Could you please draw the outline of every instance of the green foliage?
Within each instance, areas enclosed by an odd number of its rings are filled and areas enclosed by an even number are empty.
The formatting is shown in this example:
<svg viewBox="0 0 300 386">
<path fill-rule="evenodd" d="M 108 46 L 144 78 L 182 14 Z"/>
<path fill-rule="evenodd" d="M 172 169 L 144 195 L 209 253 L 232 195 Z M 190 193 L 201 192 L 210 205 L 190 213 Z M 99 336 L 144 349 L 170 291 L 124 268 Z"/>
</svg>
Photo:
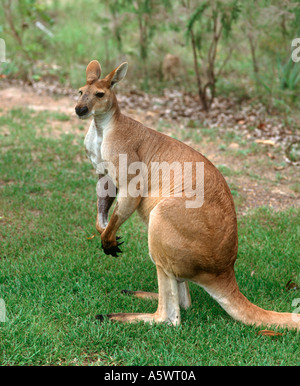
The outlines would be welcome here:
<svg viewBox="0 0 300 386">
<path fill-rule="evenodd" d="M 300 83 L 300 66 L 295 63 L 294 63 L 290 58 L 286 64 L 281 64 L 278 60 L 278 71 L 280 79 L 280 86 L 282 90 L 283 90 L 287 89 L 291 91 L 295 91 L 298 87 Z"/>
<path fill-rule="evenodd" d="M 208 2 L 204 2 L 199 6 L 197 7 L 188 20 L 187 24 L 187 28 L 186 35 L 188 39 L 190 38 L 190 34 L 196 22 L 197 22 L 201 19 L 204 12 L 207 8 L 208 6 Z"/>
<path fill-rule="evenodd" d="M 186 31 L 187 38 L 189 38 L 191 31 L 195 26 L 196 22 L 200 22 L 202 26 L 202 32 L 212 32 L 214 27 L 213 24 L 213 19 L 220 17 L 220 21 L 223 27 L 224 31 L 224 36 L 228 37 L 232 29 L 233 24 L 237 21 L 241 10 L 239 0 L 229 1 L 231 2 L 216 1 L 209 0 L 201 3 L 192 13 L 187 22 L 187 33 Z M 211 10 L 209 14 L 204 14 L 207 9 Z"/>
<path fill-rule="evenodd" d="M 53 20 L 49 14 L 48 11 L 47 5 L 37 0 L 19 0 L 17 3 L 18 12 L 23 18 L 23 22 L 28 23 L 34 22 L 37 18 L 38 17 L 43 20 L 51 24 L 53 24 Z"/>
<path fill-rule="evenodd" d="M 225 5 L 221 15 L 221 22 L 223 26 L 224 30 L 224 38 L 228 38 L 232 29 L 233 23 L 237 22 L 239 15 L 240 17 L 241 7 L 240 2 L 239 0 L 235 0 Z M 221 8 L 222 3 L 218 3 L 217 8 Z"/>
<path fill-rule="evenodd" d="M 131 69 L 126 77 L 137 86 L 149 91 L 161 91 L 166 87 L 184 87 L 185 91 L 199 92 L 195 77 L 194 55 L 190 45 L 192 31 L 195 44 L 203 95 L 238 93 L 242 92 L 250 97 L 257 97 L 271 106 L 278 100 L 288 103 L 298 104 L 299 84 L 299 64 L 293 64 L 287 59 L 290 54 L 291 40 L 299 35 L 300 6 L 298 2 L 287 0 L 284 4 L 279 0 L 268 1 L 208 0 L 199 1 L 195 0 L 139 0 L 135 1 L 123 0 L 106 1 L 90 0 L 78 0 L 74 2 L 55 0 L 45 2 L 40 0 L 2 0 L 0 11 L 0 36 L 6 40 L 8 62 L 1 65 L 1 72 L 12 77 L 17 76 L 30 81 L 41 80 L 48 70 L 62 82 L 68 82 L 75 87 L 79 85 L 84 74 L 84 68 L 89 60 L 96 58 L 102 62 L 104 70 L 119 65 L 120 60 L 129 60 Z M 177 78 L 173 83 L 164 82 L 162 78 L 162 61 L 167 52 L 179 56 L 182 63 L 184 82 Z M 35 26 L 36 21 L 42 22 L 55 36 L 50 37 Z"/>
</svg>

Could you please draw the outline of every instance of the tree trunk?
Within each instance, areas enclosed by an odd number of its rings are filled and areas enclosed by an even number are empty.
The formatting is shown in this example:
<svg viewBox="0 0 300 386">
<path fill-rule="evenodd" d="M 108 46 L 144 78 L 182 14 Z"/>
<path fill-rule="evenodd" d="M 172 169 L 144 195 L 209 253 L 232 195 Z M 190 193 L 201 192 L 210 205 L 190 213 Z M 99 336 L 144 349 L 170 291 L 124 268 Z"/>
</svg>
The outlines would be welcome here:
<svg viewBox="0 0 300 386">
<path fill-rule="evenodd" d="M 254 44 L 253 38 L 250 33 L 246 36 L 248 36 L 248 38 L 250 46 L 252 61 L 253 66 L 253 70 L 256 76 L 257 75 L 259 74 L 259 69 L 256 56 L 256 51 L 255 42 Z"/>
<path fill-rule="evenodd" d="M 208 105 L 206 95 L 206 90 L 202 88 L 201 76 L 200 75 L 199 71 L 197 54 L 195 38 L 192 28 L 190 33 L 191 35 L 192 48 L 193 50 L 194 66 L 195 72 L 198 89 L 198 93 L 202 106 L 205 111 L 208 111 Z"/>
</svg>

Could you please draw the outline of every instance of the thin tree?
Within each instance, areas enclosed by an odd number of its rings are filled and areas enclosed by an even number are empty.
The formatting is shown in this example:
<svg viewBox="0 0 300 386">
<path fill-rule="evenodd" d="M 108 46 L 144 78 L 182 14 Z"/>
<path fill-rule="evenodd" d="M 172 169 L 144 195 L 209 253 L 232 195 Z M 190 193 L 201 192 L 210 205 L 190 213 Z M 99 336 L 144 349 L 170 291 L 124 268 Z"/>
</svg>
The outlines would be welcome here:
<svg viewBox="0 0 300 386">
<path fill-rule="evenodd" d="M 227 54 L 217 69 L 216 63 L 218 48 L 222 37 L 228 38 L 231 32 L 233 23 L 237 20 L 239 13 L 239 5 L 237 0 L 231 1 L 222 1 L 210 0 L 204 1 L 192 11 L 190 8 L 190 1 L 182 1 L 189 15 L 186 30 L 188 40 L 190 40 L 192 48 L 194 62 L 194 66 L 199 96 L 202 106 L 205 111 L 209 111 L 216 94 L 216 84 L 218 79 L 222 74 L 225 66 L 231 57 L 233 46 L 230 47 Z"/>
</svg>

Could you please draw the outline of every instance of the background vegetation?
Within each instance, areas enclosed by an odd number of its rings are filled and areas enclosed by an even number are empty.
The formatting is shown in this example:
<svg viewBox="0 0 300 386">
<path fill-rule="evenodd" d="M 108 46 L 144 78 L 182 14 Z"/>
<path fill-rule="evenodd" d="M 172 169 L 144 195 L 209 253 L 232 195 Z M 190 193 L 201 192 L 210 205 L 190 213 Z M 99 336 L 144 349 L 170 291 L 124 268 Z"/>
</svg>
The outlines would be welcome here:
<svg viewBox="0 0 300 386">
<path fill-rule="evenodd" d="M 133 86 L 147 90 L 161 91 L 167 85 L 164 81 L 162 71 L 163 58 L 169 53 L 179 57 L 182 64 L 174 81 L 176 87 L 199 94 L 203 109 L 209 109 L 214 96 L 234 94 L 242 98 L 254 97 L 262 100 L 271 107 L 290 109 L 291 104 L 299 108 L 300 67 L 291 61 L 291 41 L 300 34 L 300 8 L 298 0 L 249 0 L 245 1 L 231 0 L 134 0 L 79 0 L 75 1 L 65 0 L 1 0 L 0 17 L 0 36 L 6 40 L 8 63 L 2 66 L 2 73 L 10 77 L 20 77 L 31 82 L 48 76 L 76 87 L 83 83 L 86 64 L 93 58 L 97 58 L 102 64 L 105 71 L 125 60 L 130 62 L 129 80 Z M 37 22 L 46 28 L 46 32 L 37 27 Z"/>
</svg>

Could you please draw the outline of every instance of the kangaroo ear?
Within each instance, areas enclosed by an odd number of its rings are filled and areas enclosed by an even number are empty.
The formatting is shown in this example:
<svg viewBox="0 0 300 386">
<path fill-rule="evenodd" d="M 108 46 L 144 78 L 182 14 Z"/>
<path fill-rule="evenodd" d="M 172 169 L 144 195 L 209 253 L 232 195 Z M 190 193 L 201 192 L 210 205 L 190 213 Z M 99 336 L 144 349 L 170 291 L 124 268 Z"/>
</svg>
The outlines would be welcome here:
<svg viewBox="0 0 300 386">
<path fill-rule="evenodd" d="M 113 88 L 114 88 L 116 84 L 123 80 L 127 72 L 128 67 L 128 63 L 126 62 L 125 62 L 120 65 L 108 75 L 107 75 L 106 79 L 110 82 L 110 87 Z"/>
<path fill-rule="evenodd" d="M 100 78 L 101 74 L 101 68 L 100 63 L 96 60 L 92 60 L 88 65 L 86 69 L 86 77 L 87 83 L 92 83 Z"/>
</svg>

